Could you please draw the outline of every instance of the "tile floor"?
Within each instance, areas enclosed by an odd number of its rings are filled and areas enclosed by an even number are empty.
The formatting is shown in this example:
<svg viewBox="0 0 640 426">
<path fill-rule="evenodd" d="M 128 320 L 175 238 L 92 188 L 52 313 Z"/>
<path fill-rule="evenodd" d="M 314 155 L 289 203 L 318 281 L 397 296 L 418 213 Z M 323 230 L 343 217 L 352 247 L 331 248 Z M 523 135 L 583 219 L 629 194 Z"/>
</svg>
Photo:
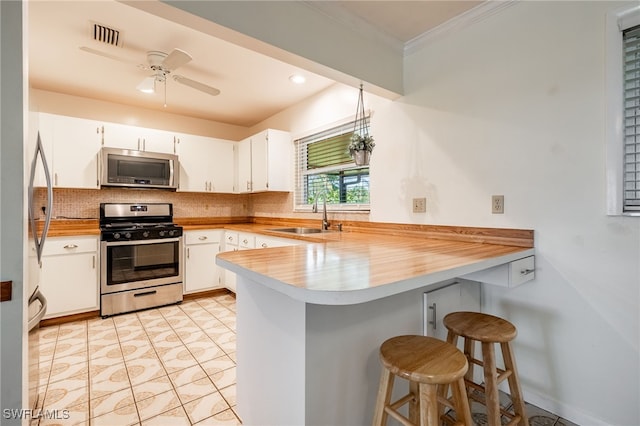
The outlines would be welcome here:
<svg viewBox="0 0 640 426">
<path fill-rule="evenodd" d="M 40 407 L 47 416 L 59 419 L 39 418 L 39 426 L 64 425 L 143 425 L 234 425 L 241 424 L 235 412 L 235 300 L 231 294 L 185 301 L 181 304 L 116 316 L 105 319 L 100 318 L 41 328 L 39 332 L 40 352 Z"/>
<path fill-rule="evenodd" d="M 186 301 L 180 304 L 101 319 L 94 319 L 41 328 L 39 332 L 40 350 L 40 407 L 46 414 L 57 410 L 57 420 L 42 418 L 30 426 L 77 425 L 90 426 L 161 425 L 241 425 L 235 409 L 235 298 L 229 294 Z M 573 423 L 527 403 L 530 426 L 575 426 Z M 472 416 L 476 426 L 485 426 L 484 406 L 474 403 Z"/>
</svg>

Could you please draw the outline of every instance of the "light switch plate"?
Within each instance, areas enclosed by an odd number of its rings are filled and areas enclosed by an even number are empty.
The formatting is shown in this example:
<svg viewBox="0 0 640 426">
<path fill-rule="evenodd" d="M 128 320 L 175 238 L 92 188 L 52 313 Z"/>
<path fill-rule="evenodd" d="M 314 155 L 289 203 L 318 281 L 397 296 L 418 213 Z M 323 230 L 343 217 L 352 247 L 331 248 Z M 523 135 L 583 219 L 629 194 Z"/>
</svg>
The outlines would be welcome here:
<svg viewBox="0 0 640 426">
<path fill-rule="evenodd" d="M 427 198 L 424 197 L 420 198 L 413 198 L 413 212 L 416 213 L 425 213 L 426 211 L 426 199 Z"/>
</svg>

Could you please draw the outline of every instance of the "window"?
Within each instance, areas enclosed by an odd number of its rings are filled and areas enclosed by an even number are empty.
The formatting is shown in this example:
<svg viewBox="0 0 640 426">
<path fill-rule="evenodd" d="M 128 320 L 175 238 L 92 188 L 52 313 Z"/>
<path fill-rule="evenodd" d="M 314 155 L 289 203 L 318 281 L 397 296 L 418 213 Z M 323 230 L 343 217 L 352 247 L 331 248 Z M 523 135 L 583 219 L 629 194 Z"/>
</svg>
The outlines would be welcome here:
<svg viewBox="0 0 640 426">
<path fill-rule="evenodd" d="M 368 166 L 356 166 L 349 154 L 348 147 L 355 123 L 351 122 L 299 139 L 295 141 L 296 159 L 295 210 L 308 210 L 315 202 L 322 203 L 326 197 L 328 209 L 335 210 L 369 210 L 369 195 L 370 183 Z"/>
<path fill-rule="evenodd" d="M 612 12 L 607 15 L 606 39 L 607 103 L 606 107 L 607 115 L 607 213 L 611 215 L 640 215 L 640 6 L 636 5 Z"/>
<path fill-rule="evenodd" d="M 636 26 L 623 31 L 624 67 L 623 65 L 624 81 L 624 127 L 623 162 L 623 212 L 640 212 L 640 26 Z"/>
</svg>

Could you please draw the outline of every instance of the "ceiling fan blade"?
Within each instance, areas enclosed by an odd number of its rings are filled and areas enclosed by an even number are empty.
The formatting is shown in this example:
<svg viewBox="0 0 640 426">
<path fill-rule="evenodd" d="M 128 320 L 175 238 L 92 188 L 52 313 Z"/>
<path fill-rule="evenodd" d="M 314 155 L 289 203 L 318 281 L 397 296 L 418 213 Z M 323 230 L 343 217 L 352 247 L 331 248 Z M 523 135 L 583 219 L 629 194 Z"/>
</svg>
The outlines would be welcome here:
<svg viewBox="0 0 640 426">
<path fill-rule="evenodd" d="M 80 46 L 79 49 L 85 52 L 93 54 L 121 62 L 128 64 L 135 64 L 135 62 L 131 61 L 131 60 L 114 55 L 98 50 L 88 47 L 84 46 Z"/>
<path fill-rule="evenodd" d="M 214 96 L 219 95 L 221 91 L 215 88 L 199 82 L 179 75 L 173 75 L 173 79 L 177 82 L 208 94 Z"/>
<path fill-rule="evenodd" d="M 163 60 L 162 64 L 163 68 L 164 68 L 170 71 L 175 69 L 191 61 L 192 57 L 184 51 L 180 49 L 175 49 Z"/>
</svg>

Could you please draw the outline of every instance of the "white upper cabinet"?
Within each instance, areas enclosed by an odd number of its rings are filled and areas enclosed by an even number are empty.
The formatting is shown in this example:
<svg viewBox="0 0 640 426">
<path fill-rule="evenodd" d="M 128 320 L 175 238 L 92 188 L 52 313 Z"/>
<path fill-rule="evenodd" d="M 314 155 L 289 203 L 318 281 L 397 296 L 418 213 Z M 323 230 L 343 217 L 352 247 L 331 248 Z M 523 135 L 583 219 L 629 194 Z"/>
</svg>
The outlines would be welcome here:
<svg viewBox="0 0 640 426">
<path fill-rule="evenodd" d="M 78 188 L 98 188 L 98 153 L 100 149 L 99 139 L 97 131 L 99 123 L 93 120 L 80 119 L 64 116 L 56 116 L 54 122 L 53 180 L 55 187 Z"/>
<path fill-rule="evenodd" d="M 98 132 L 99 122 L 71 117 L 42 113 L 32 116 L 37 123 L 37 131 L 33 137 L 36 138 L 39 130 L 54 187 L 79 188 L 98 188 L 98 153 L 100 149 L 100 141 Z M 44 179 L 41 173 L 36 176 L 35 186 L 44 186 Z"/>
<path fill-rule="evenodd" d="M 176 133 L 115 123 L 104 123 L 101 129 L 102 135 L 102 144 L 106 147 L 126 149 L 142 151 L 174 154 L 178 154 L 178 150 L 179 142 Z"/>
<path fill-rule="evenodd" d="M 236 144 L 236 178 L 237 182 L 235 186 L 236 190 L 235 192 L 244 193 L 251 192 L 252 178 L 252 174 L 251 153 L 252 143 L 251 139 L 246 139 Z"/>
<path fill-rule="evenodd" d="M 237 192 L 286 191 L 292 191 L 292 147 L 290 133 L 278 130 L 268 129 L 240 142 L 237 149 Z"/>
<path fill-rule="evenodd" d="M 180 191 L 233 193 L 234 177 L 234 142 L 207 137 L 186 134 L 179 136 L 180 156 Z"/>
</svg>

